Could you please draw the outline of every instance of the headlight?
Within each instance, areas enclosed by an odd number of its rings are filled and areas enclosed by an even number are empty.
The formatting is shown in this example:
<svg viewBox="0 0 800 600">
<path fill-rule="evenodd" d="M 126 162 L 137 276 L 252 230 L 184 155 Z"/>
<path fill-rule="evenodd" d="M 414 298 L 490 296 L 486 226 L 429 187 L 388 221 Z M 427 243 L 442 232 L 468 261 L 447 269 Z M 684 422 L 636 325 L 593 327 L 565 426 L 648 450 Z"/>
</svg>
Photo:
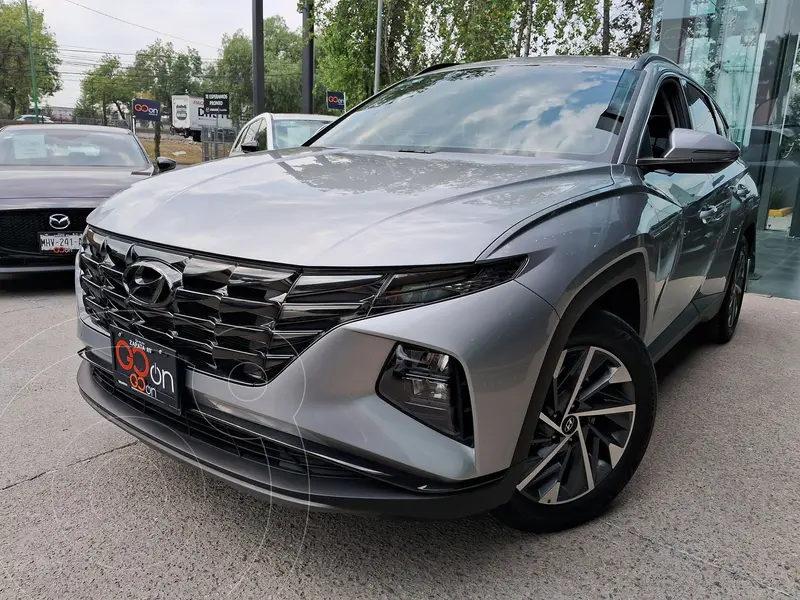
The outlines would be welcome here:
<svg viewBox="0 0 800 600">
<path fill-rule="evenodd" d="M 483 290 L 513 279 L 526 261 L 523 257 L 509 260 L 454 269 L 446 269 L 412 273 L 393 274 L 387 285 L 374 301 L 370 314 L 380 314 L 384 312 L 426 304 Z"/>
<path fill-rule="evenodd" d="M 473 426 L 469 394 L 463 369 L 456 359 L 444 353 L 405 344 L 397 344 L 394 349 L 379 379 L 377 390 L 380 396 L 429 426 L 449 436 L 468 444 L 472 444 Z"/>
</svg>

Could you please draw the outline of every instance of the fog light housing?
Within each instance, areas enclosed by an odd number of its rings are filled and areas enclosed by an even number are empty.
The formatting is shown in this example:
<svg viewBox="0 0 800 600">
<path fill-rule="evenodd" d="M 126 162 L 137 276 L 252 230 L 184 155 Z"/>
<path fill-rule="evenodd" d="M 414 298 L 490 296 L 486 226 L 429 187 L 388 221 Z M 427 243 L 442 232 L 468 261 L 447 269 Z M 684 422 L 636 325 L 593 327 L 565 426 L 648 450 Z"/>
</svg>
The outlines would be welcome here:
<svg viewBox="0 0 800 600">
<path fill-rule="evenodd" d="M 473 437 L 473 421 L 468 388 L 463 369 L 459 362 L 450 355 L 433 350 L 404 344 L 397 344 L 389 358 L 378 381 L 377 392 L 381 397 L 418 420 L 448 436 L 471 446 Z"/>
</svg>

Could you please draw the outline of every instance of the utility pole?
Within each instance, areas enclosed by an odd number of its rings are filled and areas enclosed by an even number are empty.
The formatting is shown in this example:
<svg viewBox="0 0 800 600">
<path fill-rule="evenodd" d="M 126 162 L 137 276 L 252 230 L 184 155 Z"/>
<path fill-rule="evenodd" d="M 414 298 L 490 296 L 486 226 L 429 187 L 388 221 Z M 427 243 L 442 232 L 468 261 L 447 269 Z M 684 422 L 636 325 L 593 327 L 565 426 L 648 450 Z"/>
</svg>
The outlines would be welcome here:
<svg viewBox="0 0 800 600">
<path fill-rule="evenodd" d="M 313 0 L 305 0 L 303 7 L 303 15 L 302 19 L 303 37 L 302 72 L 302 112 L 308 114 L 313 113 L 314 62 L 314 39 L 313 10 Z"/>
<path fill-rule="evenodd" d="M 604 0 L 603 5 L 602 41 L 602 46 L 601 51 L 602 55 L 608 55 L 610 46 L 610 16 L 611 0 Z"/>
<path fill-rule="evenodd" d="M 37 90 L 36 67 L 34 60 L 34 54 L 32 40 L 31 22 L 27 0 L 25 0 L 25 9 L 27 30 L 29 46 L 29 61 L 31 77 L 32 91 L 34 106 L 35 122 L 39 123 L 38 94 Z"/>
<path fill-rule="evenodd" d="M 265 111 L 265 84 L 264 61 L 264 31 L 263 0 L 253 0 L 252 8 L 253 18 L 252 28 L 253 32 L 252 39 L 253 101 L 253 117 Z"/>
<path fill-rule="evenodd" d="M 378 11 L 377 16 L 376 37 L 375 65 L 374 86 L 374 94 L 377 94 L 380 90 L 380 68 L 382 33 L 383 4 L 383 0 L 378 0 Z"/>
</svg>

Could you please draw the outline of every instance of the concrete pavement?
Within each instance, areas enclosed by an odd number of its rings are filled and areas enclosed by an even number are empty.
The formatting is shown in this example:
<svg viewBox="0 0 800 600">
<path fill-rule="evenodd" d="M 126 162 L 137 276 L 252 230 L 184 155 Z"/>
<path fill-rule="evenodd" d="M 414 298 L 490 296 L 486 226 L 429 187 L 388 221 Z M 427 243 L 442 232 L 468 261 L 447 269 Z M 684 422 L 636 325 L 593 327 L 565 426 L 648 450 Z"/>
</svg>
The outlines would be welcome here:
<svg viewBox="0 0 800 600">
<path fill-rule="evenodd" d="M 78 347 L 70 277 L 0 281 L 0 515 L 0 599 L 45 598 L 605 598 L 777 598 L 800 596 L 800 406 L 796 400 L 800 374 L 800 302 L 748 295 L 736 339 L 724 348 L 687 341 L 660 366 L 661 399 L 654 437 L 641 468 L 610 514 L 582 528 L 552 536 L 525 536 L 483 517 L 453 522 L 419 523 L 297 512 L 254 500 L 148 449 L 97 416 L 80 398 L 74 383 Z"/>
</svg>

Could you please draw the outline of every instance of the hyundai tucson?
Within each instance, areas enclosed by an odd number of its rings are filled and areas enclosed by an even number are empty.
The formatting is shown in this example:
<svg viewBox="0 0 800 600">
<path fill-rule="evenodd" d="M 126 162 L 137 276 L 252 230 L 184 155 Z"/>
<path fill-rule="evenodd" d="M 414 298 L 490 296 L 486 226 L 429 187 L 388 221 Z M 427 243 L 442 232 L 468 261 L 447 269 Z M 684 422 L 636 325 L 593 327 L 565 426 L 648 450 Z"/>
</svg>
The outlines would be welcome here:
<svg viewBox="0 0 800 600">
<path fill-rule="evenodd" d="M 639 59 L 561 57 L 509 60 L 435 67 L 382 90 L 297 148 L 253 153 L 150 180 L 118 194 L 89 215 L 76 272 L 83 360 L 76 377 L 83 396 L 98 412 L 155 449 L 251 493 L 299 508 L 419 518 L 454 518 L 489 511 L 506 524 L 527 531 L 552 531 L 574 526 L 601 514 L 630 481 L 648 446 L 656 415 L 657 387 L 654 363 L 696 325 L 721 344 L 734 336 L 752 260 L 758 193 L 718 107 L 705 91 L 674 63 L 647 54 Z"/>
</svg>

